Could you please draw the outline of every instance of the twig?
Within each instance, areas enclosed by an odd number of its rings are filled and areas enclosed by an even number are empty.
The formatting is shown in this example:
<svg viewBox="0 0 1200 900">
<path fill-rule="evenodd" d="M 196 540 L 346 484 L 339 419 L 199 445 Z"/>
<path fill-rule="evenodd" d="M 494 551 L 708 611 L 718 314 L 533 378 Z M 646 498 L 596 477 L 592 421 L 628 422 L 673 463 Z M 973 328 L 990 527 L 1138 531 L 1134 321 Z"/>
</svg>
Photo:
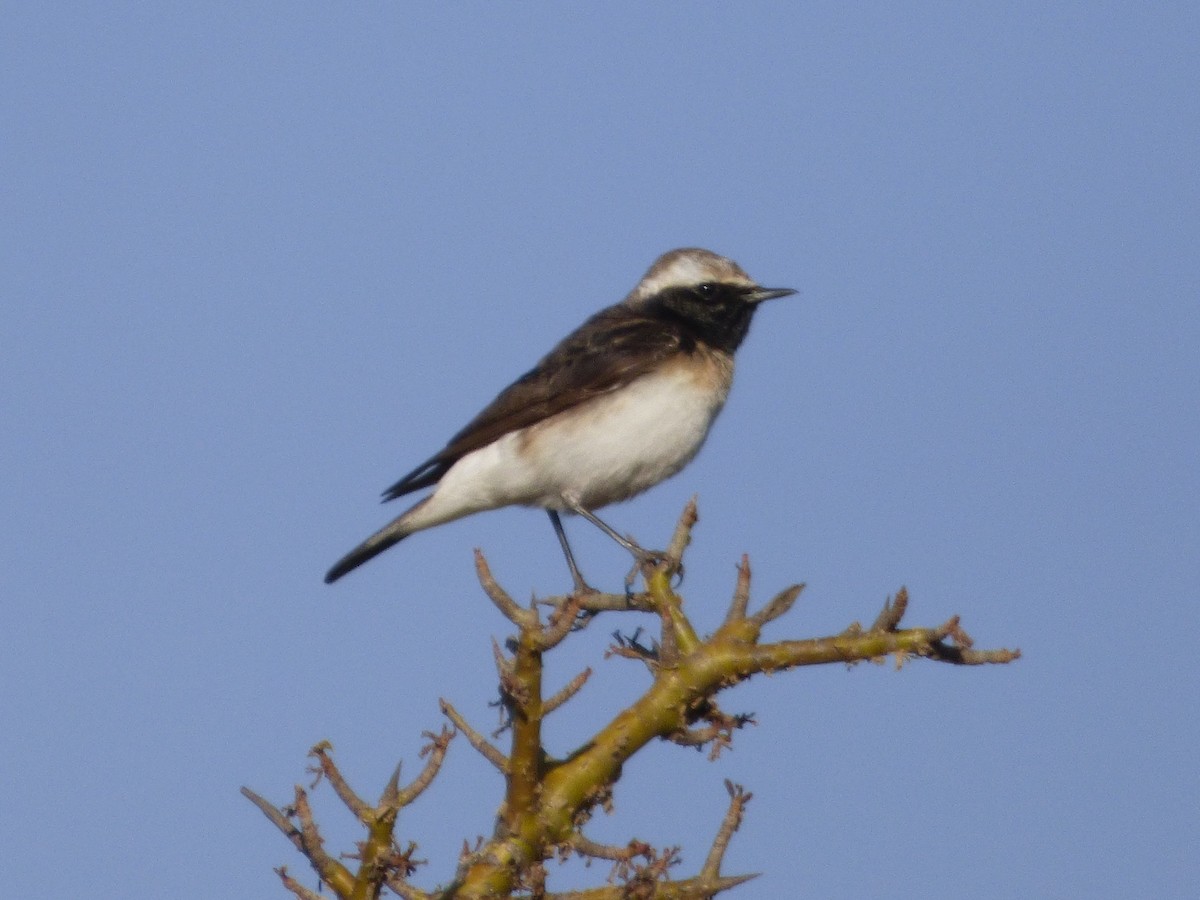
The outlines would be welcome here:
<svg viewBox="0 0 1200 900">
<path fill-rule="evenodd" d="M 780 617 L 788 612 L 805 587 L 803 583 L 788 587 L 775 596 L 760 610 L 748 617 L 749 621 L 760 627 Z"/>
<path fill-rule="evenodd" d="M 435 895 L 423 891 L 410 884 L 398 875 L 392 875 L 387 878 L 386 882 L 387 886 L 405 900 L 434 900 Z M 325 898 L 320 898 L 320 900 L 325 900 Z"/>
<path fill-rule="evenodd" d="M 720 868 L 732 836 L 739 828 L 743 818 L 745 807 L 753 795 L 745 791 L 743 787 L 726 779 L 724 783 L 730 798 L 730 804 L 699 876 L 703 880 L 714 881 L 720 876 Z"/>
<path fill-rule="evenodd" d="M 683 555 L 691 539 L 691 532 L 698 520 L 697 496 L 694 495 L 687 503 L 677 523 L 675 531 L 667 548 L 666 555 L 673 564 L 671 567 L 672 571 L 678 571 L 681 564 Z"/>
<path fill-rule="evenodd" d="M 274 870 L 281 880 L 285 888 L 292 892 L 301 900 L 325 900 L 321 895 L 312 891 L 299 882 L 292 878 L 287 872 L 286 867 L 279 867 Z"/>
<path fill-rule="evenodd" d="M 423 736 L 429 738 L 430 742 L 420 752 L 420 756 L 429 757 L 422 771 L 414 781 L 397 793 L 395 800 L 397 807 L 403 807 L 412 803 L 429 785 L 437 775 L 456 732 L 443 726 L 439 733 L 423 732 Z M 400 771 L 397 766 L 397 776 Z"/>
<path fill-rule="evenodd" d="M 737 581 L 730 607 L 725 619 L 725 623 L 732 623 L 744 619 L 748 608 L 751 577 L 751 572 L 748 554 L 744 554 L 737 568 Z"/>
<path fill-rule="evenodd" d="M 457 729 L 463 733 L 470 744 L 502 773 L 508 773 L 508 761 L 502 752 L 471 727 L 456 709 L 445 699 L 439 700 L 441 710 L 451 721 Z"/>
<path fill-rule="evenodd" d="M 592 674 L 592 669 L 589 667 L 570 680 L 566 685 L 544 702 L 543 707 L 544 714 L 548 714 L 561 706 L 577 693 L 583 686 Z"/>
<path fill-rule="evenodd" d="M 605 659 L 614 656 L 642 661 L 652 673 L 656 671 L 660 660 L 660 647 L 657 640 L 652 639 L 649 648 L 639 641 L 642 629 L 638 627 L 631 636 L 622 635 L 619 631 L 613 633 L 612 637 L 616 643 L 608 648 L 605 653 Z"/>
<path fill-rule="evenodd" d="M 939 642 L 948 637 L 959 647 L 965 649 L 969 648 L 973 645 L 973 641 L 967 633 L 961 628 L 959 616 L 955 615 L 933 631 L 934 639 Z"/>
<path fill-rule="evenodd" d="M 931 659 L 942 662 L 960 665 L 984 665 L 1009 663 L 1021 658 L 1021 651 L 1017 649 L 1010 649 L 978 650 L 961 648 L 956 646 L 939 643 L 933 645 L 927 656 Z"/>
<path fill-rule="evenodd" d="M 630 900 L 644 895 L 635 892 L 644 887 L 652 891 L 653 900 L 706 900 L 758 877 L 757 873 L 737 876 L 724 876 L 712 882 L 698 877 L 674 881 L 660 881 L 651 885 L 635 884 L 610 885 L 605 887 L 558 893 L 547 893 L 543 900 Z"/>
<path fill-rule="evenodd" d="M 537 643 L 538 649 L 543 651 L 551 649 L 559 644 L 571 631 L 581 610 L 581 602 L 586 595 L 578 594 L 571 596 L 565 604 L 555 609 L 548 627 L 542 630 L 538 636 Z"/>
<path fill-rule="evenodd" d="M 703 727 L 680 729 L 665 736 L 667 740 L 680 745 L 701 748 L 707 744 L 712 743 L 708 759 L 715 761 L 724 749 L 731 748 L 733 732 L 750 724 L 756 724 L 753 714 L 741 714 L 730 716 L 724 713 L 711 700 L 706 703 L 707 709 L 701 719 L 710 723 Z"/>
<path fill-rule="evenodd" d="M 505 656 L 504 652 L 499 643 L 493 637 L 492 644 L 494 661 L 501 680 L 511 678 L 513 667 L 512 661 L 509 657 Z"/>
<path fill-rule="evenodd" d="M 309 805 L 306 792 L 300 787 L 296 786 L 293 808 L 299 822 L 301 834 L 304 845 L 304 852 L 317 868 L 318 873 L 323 873 L 325 865 L 336 862 L 323 850 L 324 842 L 320 835 Z"/>
<path fill-rule="evenodd" d="M 536 623 L 537 615 L 535 611 L 523 608 L 516 604 L 508 593 L 503 590 L 493 576 L 481 550 L 476 547 L 474 554 L 477 577 L 485 593 L 505 616 L 520 628 L 529 624 Z"/>
<path fill-rule="evenodd" d="M 592 840 L 577 831 L 568 842 L 568 846 L 577 853 L 582 856 L 613 861 L 628 861 L 639 855 L 648 859 L 652 857 L 654 851 L 648 844 L 634 840 L 624 846 L 602 844 Z"/>
<path fill-rule="evenodd" d="M 871 631 L 889 632 L 896 630 L 907 609 L 908 601 L 908 593 L 906 587 L 902 586 L 897 592 L 894 598 L 889 598 L 885 602 L 883 609 L 871 627 Z"/>
<path fill-rule="evenodd" d="M 347 868 L 324 852 L 322 840 L 317 829 L 303 788 L 295 786 L 295 804 L 285 813 L 248 788 L 243 787 L 240 792 L 260 809 L 308 860 L 321 879 L 341 892 L 349 891 L 354 882 L 354 877 Z M 295 883 L 284 870 L 277 870 L 290 890 L 302 897 L 306 896 L 290 886 Z M 291 820 L 292 815 L 299 819 L 299 827 Z"/>
<path fill-rule="evenodd" d="M 587 613 L 637 611 L 654 613 L 655 609 L 651 600 L 646 592 L 626 593 L 598 593 L 572 594 L 547 597 L 537 601 L 539 605 L 548 606 L 557 609 L 573 601 L 577 602 L 580 612 Z"/>
<path fill-rule="evenodd" d="M 304 852 L 303 838 L 300 831 L 295 825 L 284 813 L 262 797 L 247 787 L 241 787 L 241 793 L 255 805 L 293 844 L 299 851 Z"/>
<path fill-rule="evenodd" d="M 310 749 L 309 756 L 318 760 L 319 772 L 330 784 L 337 795 L 358 820 L 369 825 L 372 821 L 373 809 L 352 790 L 329 755 L 332 745 L 329 741 L 321 741 Z"/>
</svg>

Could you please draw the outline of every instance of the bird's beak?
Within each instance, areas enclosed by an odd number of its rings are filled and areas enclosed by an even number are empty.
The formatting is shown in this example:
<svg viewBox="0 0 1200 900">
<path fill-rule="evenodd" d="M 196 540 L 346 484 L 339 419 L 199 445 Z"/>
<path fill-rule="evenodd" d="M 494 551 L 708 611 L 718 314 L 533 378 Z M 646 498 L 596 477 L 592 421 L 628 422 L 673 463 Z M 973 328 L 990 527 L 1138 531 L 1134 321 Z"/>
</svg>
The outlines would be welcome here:
<svg viewBox="0 0 1200 900">
<path fill-rule="evenodd" d="M 749 303 L 756 304 L 769 300 L 793 295 L 797 293 L 796 289 L 785 288 L 766 288 L 757 286 L 747 291 L 743 298 Z"/>
</svg>

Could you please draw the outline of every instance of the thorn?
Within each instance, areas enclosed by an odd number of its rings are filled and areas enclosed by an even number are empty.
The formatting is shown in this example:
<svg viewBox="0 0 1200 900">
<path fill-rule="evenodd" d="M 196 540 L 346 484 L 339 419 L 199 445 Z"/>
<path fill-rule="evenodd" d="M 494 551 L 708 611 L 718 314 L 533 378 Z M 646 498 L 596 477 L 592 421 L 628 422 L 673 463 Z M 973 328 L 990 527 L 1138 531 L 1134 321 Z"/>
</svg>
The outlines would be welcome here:
<svg viewBox="0 0 1200 900">
<path fill-rule="evenodd" d="M 379 804 L 380 808 L 387 811 L 400 809 L 398 802 L 399 794 L 399 781 L 401 770 L 401 763 L 398 763 L 389 779 L 381 796 Z"/>
</svg>

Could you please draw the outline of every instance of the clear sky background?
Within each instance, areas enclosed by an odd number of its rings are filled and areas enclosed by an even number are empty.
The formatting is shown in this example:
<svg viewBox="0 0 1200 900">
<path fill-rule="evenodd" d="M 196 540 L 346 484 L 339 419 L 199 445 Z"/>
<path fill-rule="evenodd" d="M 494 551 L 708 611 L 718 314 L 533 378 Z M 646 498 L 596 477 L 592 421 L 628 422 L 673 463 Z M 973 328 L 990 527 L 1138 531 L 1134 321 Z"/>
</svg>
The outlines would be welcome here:
<svg viewBox="0 0 1200 900">
<path fill-rule="evenodd" d="M 271 866 L 313 878 L 293 849 L 237 791 L 245 783 L 281 803 L 304 775 L 308 747 L 329 738 L 353 783 L 374 796 L 398 759 L 410 778 L 444 695 L 484 730 L 496 723 L 490 639 L 509 630 L 474 582 L 470 550 L 479 545 L 515 596 L 561 592 L 570 583 L 544 513 L 504 509 L 417 536 L 332 588 L 320 583 L 327 566 L 391 515 L 376 498 L 592 311 L 620 299 L 662 250 L 696 244 L 736 258 L 759 281 L 801 291 L 762 310 L 742 351 L 731 401 L 699 458 L 681 476 L 606 516 L 648 545 L 664 543 L 686 498 L 698 492 L 702 509 L 683 589 L 698 628 L 720 623 L 741 552 L 751 553 L 758 602 L 799 579 L 810 588 L 770 637 L 818 636 L 870 618 L 902 583 L 912 591 L 911 623 L 936 624 L 956 612 L 981 646 L 1020 646 L 1026 657 L 1011 667 L 865 666 L 792 672 L 737 688 L 724 705 L 759 718 L 719 761 L 657 743 L 630 763 L 595 837 L 684 846 L 683 876 L 699 868 L 726 805 L 726 776 L 756 794 L 725 869 L 766 874 L 731 897 L 1197 897 L 1200 893 L 1200 615 L 1200 16 L 1194 3 L 810 4 L 11 3 L 0 31 L 2 69 L 0 602 L 7 636 L 0 654 L 0 893 L 14 897 L 285 897 Z M 503 785 L 461 740 L 433 788 L 402 816 L 399 833 L 432 862 L 416 879 L 427 888 L 450 877 L 461 840 L 490 832 Z M 601 658 L 610 631 L 638 620 L 610 618 L 554 654 L 554 683 L 591 664 L 596 678 L 549 729 L 550 748 L 563 753 L 648 684 L 637 664 Z M 619 586 L 629 560 L 584 522 L 567 522 L 585 573 L 603 587 Z M 349 850 L 355 831 L 324 788 L 316 803 L 331 846 Z"/>
</svg>

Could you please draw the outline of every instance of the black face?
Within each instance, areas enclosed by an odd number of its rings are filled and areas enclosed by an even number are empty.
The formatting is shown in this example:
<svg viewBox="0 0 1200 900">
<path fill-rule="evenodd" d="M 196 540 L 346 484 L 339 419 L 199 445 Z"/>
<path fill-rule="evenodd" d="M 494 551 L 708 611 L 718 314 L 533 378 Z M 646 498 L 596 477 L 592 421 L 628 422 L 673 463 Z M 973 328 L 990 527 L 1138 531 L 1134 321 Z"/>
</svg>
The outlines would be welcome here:
<svg viewBox="0 0 1200 900">
<path fill-rule="evenodd" d="M 668 288 L 653 298 L 648 307 L 656 313 L 675 322 L 697 341 L 730 353 L 736 350 L 746 335 L 757 304 L 746 299 L 755 289 L 746 285 L 717 282 L 707 282 L 694 286 Z"/>
</svg>

